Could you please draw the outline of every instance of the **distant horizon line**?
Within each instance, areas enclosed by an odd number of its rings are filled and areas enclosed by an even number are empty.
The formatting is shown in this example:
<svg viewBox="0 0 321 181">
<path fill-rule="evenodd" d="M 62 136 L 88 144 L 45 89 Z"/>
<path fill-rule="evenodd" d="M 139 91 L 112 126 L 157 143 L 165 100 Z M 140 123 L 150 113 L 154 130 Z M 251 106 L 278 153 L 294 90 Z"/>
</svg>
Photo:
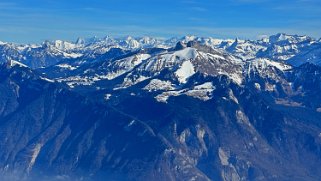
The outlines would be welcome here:
<svg viewBox="0 0 321 181">
<path fill-rule="evenodd" d="M 117 36 L 111 35 L 107 35 L 101 36 L 97 35 L 89 36 L 91 35 L 85 36 L 80 36 L 76 38 L 64 39 L 60 38 L 56 39 L 51 39 L 49 38 L 37 41 L 38 42 L 24 42 L 8 41 L 4 41 L 0 39 L 0 46 L 2 43 L 6 43 L 18 45 L 38 45 L 42 44 L 46 42 L 50 42 L 61 41 L 71 43 L 75 43 L 80 39 L 86 40 L 95 39 L 98 41 L 101 41 L 107 38 L 109 38 L 117 40 L 123 40 L 130 37 L 136 40 L 144 38 L 151 38 L 164 41 L 174 39 L 182 39 L 186 37 L 204 38 L 210 38 L 220 40 L 237 40 L 235 39 L 244 40 L 250 40 L 255 41 L 262 40 L 265 38 L 269 38 L 269 37 L 277 35 L 282 34 L 289 36 L 295 36 L 304 37 L 304 36 L 317 40 L 321 39 L 321 37 L 315 37 L 308 35 L 304 35 L 289 33 L 282 32 L 280 33 L 273 33 L 265 35 L 258 35 L 257 38 L 243 38 L 239 36 L 236 36 L 228 38 L 221 38 L 213 36 L 199 36 L 195 34 L 188 34 L 181 36 L 171 36 L 166 37 L 147 35 L 121 35 Z"/>
</svg>

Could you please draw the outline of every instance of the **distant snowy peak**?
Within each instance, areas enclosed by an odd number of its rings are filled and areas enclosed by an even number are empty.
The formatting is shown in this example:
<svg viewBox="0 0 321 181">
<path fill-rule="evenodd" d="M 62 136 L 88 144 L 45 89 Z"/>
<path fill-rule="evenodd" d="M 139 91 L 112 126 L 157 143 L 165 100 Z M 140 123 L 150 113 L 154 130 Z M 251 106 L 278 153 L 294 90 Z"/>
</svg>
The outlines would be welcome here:
<svg viewBox="0 0 321 181">
<path fill-rule="evenodd" d="M 247 62 L 248 69 L 247 72 L 249 73 L 254 71 L 255 72 L 259 72 L 259 73 L 270 69 L 271 68 L 276 69 L 282 71 L 286 71 L 292 69 L 292 66 L 285 64 L 281 62 L 277 62 L 266 58 L 260 58 Z M 246 66 L 245 69 L 246 71 Z"/>
<path fill-rule="evenodd" d="M 121 38 L 113 38 L 109 36 L 105 36 L 107 37 L 101 38 L 95 37 L 86 39 L 80 38 L 79 37 L 75 44 L 80 44 L 90 49 L 107 47 L 111 47 L 127 49 L 134 49 L 152 47 L 171 47 L 173 44 L 173 42 L 166 41 L 163 39 L 144 36 L 145 37 L 141 37 L 135 38 L 137 37 L 128 36 Z"/>
<path fill-rule="evenodd" d="M 241 40 L 237 39 L 229 46 L 227 46 L 226 50 L 231 53 L 243 59 L 244 60 L 252 59 L 256 57 L 256 56 L 259 51 L 263 51 L 267 49 L 265 46 L 257 42 L 248 40 Z"/>
<path fill-rule="evenodd" d="M 76 44 L 65 41 L 59 40 L 57 40 L 53 42 L 54 47 L 60 50 L 74 50 L 72 49 L 82 48 L 83 46 L 82 44 L 78 43 L 76 43 Z"/>
<path fill-rule="evenodd" d="M 305 36 L 291 35 L 282 34 L 278 34 L 276 35 L 270 36 L 269 41 L 269 42 L 266 46 L 266 50 L 261 50 L 263 51 L 258 52 L 257 56 L 260 57 L 264 57 L 280 61 L 288 61 L 288 60 L 293 58 L 300 54 L 302 52 L 306 52 L 306 50 L 311 48 L 316 42 L 313 38 Z M 307 60 L 302 60 L 300 61 L 304 62 Z M 292 64 L 295 66 L 297 65 Z M 291 61 L 288 62 L 291 63 Z"/>
<path fill-rule="evenodd" d="M 237 58 L 246 61 L 258 58 L 265 58 L 276 61 L 288 63 L 294 66 L 298 66 L 307 62 L 317 64 L 321 64 L 319 60 L 321 56 L 319 52 L 321 42 L 307 36 L 289 35 L 281 33 L 259 40 L 243 40 L 239 39 L 231 40 L 217 39 L 209 37 L 199 37 L 191 35 L 178 38 L 165 39 L 149 37 L 133 37 L 129 36 L 121 38 L 115 38 L 108 36 L 101 38 L 96 37 L 88 38 L 78 38 L 75 42 L 71 42 L 60 40 L 50 41 L 46 41 L 38 45 L 19 45 L 11 43 L 0 42 L 0 46 L 1 62 L 12 59 L 23 63 L 33 68 L 45 67 L 53 65 L 61 61 L 74 60 L 90 63 L 90 62 L 105 61 L 111 58 L 111 54 L 116 48 L 124 52 L 122 53 L 115 53 L 119 56 L 124 55 L 129 52 L 145 51 L 147 49 L 154 49 L 154 54 L 157 49 L 173 50 L 177 51 L 189 47 L 195 48 L 201 52 L 213 54 L 220 54 L 227 52 Z"/>
<path fill-rule="evenodd" d="M 321 43 L 316 43 L 309 47 L 305 48 L 300 51 L 296 56 L 292 57 L 288 60 L 288 63 L 294 66 L 299 66 L 306 63 L 309 63 L 317 65 L 321 65 Z"/>
<path fill-rule="evenodd" d="M 280 34 L 273 35 L 269 37 L 269 43 L 275 44 L 276 43 L 299 43 L 307 41 L 309 42 L 313 41 L 313 38 L 306 36 L 293 35 L 289 35 L 282 33 L 278 33 Z"/>
<path fill-rule="evenodd" d="M 240 58 L 242 50 L 255 51 L 253 46 L 259 46 L 256 42 L 248 40 L 240 40 L 236 39 L 234 43 L 235 46 L 234 53 L 229 52 L 221 48 L 205 45 L 202 41 L 194 40 L 185 43 L 181 40 L 174 46 L 168 49 L 157 49 L 157 51 L 150 51 L 150 49 L 143 49 L 131 51 L 113 59 L 108 59 L 91 63 L 83 64 L 72 64 L 72 60 L 59 63 L 44 70 L 44 75 L 48 75 L 48 80 L 67 84 L 70 88 L 75 90 L 82 89 L 108 90 L 108 96 L 113 91 L 134 91 L 139 90 L 143 94 L 152 94 L 155 99 L 160 102 L 168 103 L 170 98 L 182 95 L 192 97 L 203 101 L 207 101 L 213 99 L 213 92 L 217 89 L 213 81 L 218 80 L 234 86 L 243 87 L 248 85 L 248 83 L 252 83 L 257 87 L 261 87 L 260 91 L 276 91 L 272 84 L 263 85 L 256 81 L 262 79 L 277 82 L 282 82 L 286 74 L 292 71 L 292 67 L 283 61 L 277 61 L 267 58 L 259 58 L 255 57 L 250 59 Z M 238 102 L 231 92 L 228 99 Z M 125 41 L 132 41 L 131 36 Z M 151 41 L 147 39 L 143 41 Z"/>
<path fill-rule="evenodd" d="M 218 39 L 210 37 L 199 37 L 191 35 L 189 36 L 185 36 L 179 39 L 176 40 L 179 41 L 180 41 L 186 44 L 189 42 L 198 42 L 203 45 L 209 46 L 213 48 L 222 48 L 228 46 L 230 46 L 233 42 L 233 40 L 231 39 Z"/>
</svg>

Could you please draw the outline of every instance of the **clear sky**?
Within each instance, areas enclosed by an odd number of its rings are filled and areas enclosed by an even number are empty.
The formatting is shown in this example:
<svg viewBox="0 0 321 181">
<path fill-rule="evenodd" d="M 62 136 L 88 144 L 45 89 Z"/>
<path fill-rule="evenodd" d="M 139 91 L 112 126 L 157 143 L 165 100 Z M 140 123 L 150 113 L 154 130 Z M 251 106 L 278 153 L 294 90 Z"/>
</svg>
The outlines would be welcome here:
<svg viewBox="0 0 321 181">
<path fill-rule="evenodd" d="M 74 40 L 78 37 L 88 37 L 97 36 L 102 37 L 108 35 L 119 37 L 128 35 L 135 36 L 139 36 L 170 37 L 188 35 L 208 36 L 220 38 L 233 38 L 237 37 L 244 38 L 255 39 L 263 35 L 268 35 L 281 32 L 292 34 L 308 35 L 317 38 L 321 37 L 321 0 L 0 0 L 0 40 L 5 41 L 21 43 L 27 43 L 40 42 L 47 39 L 51 40 L 55 39 Z"/>
</svg>

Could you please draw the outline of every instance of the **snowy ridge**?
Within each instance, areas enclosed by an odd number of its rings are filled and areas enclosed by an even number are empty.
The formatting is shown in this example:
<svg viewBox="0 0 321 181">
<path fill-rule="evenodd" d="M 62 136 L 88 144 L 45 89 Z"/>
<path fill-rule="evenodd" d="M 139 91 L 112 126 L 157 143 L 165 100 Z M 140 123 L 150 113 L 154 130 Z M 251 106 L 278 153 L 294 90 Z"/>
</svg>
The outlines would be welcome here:
<svg viewBox="0 0 321 181">
<path fill-rule="evenodd" d="M 194 74 L 199 73 L 209 76 L 219 76 L 223 75 L 228 77 L 233 82 L 241 86 L 251 72 L 255 72 L 261 75 L 273 75 L 275 72 L 270 72 L 270 68 L 274 68 L 285 72 L 293 67 L 281 62 L 277 62 L 266 58 L 259 58 L 251 60 L 243 60 L 224 51 L 205 48 L 208 46 L 197 48 L 186 46 L 180 50 L 168 50 L 154 54 L 138 53 L 118 60 L 102 62 L 99 67 L 86 69 L 83 74 L 64 78 L 58 77 L 56 80 L 60 82 L 65 82 L 72 88 L 79 86 L 94 86 L 97 82 L 104 81 L 112 81 L 119 77 L 123 77 L 117 85 L 113 88 L 114 90 L 125 89 L 147 80 L 151 80 L 142 90 L 153 91 L 157 90 L 164 91 L 173 91 L 164 93 L 161 99 L 164 100 L 173 95 L 181 95 L 181 91 L 186 95 L 196 97 L 193 91 L 175 90 L 175 87 L 179 87 L 189 82 L 189 80 Z M 157 78 L 164 70 L 171 77 L 176 79 L 171 82 Z M 58 64 L 59 67 L 75 71 L 76 67 L 65 64 Z M 203 94 L 203 100 L 207 100 L 207 96 Z M 196 91 L 198 95 L 200 91 Z"/>
<path fill-rule="evenodd" d="M 155 96 L 166 102 L 170 96 L 185 95 L 205 100 L 210 99 L 211 88 L 199 90 L 190 87 L 206 82 L 193 82 L 195 78 L 200 75 L 212 77 L 218 77 L 225 76 L 233 83 L 243 87 L 254 75 L 275 80 L 277 82 L 282 81 L 282 74 L 305 62 L 319 64 L 320 50 L 321 45 L 316 41 L 306 36 L 300 36 L 279 34 L 260 40 L 226 40 L 188 36 L 166 40 L 157 39 L 149 37 L 138 38 L 128 37 L 118 39 L 107 37 L 100 39 L 96 37 L 91 39 L 79 39 L 74 43 L 59 40 L 51 42 L 47 41 L 40 45 L 17 45 L 4 43 L 0 46 L 17 50 L 13 57 L 17 59 L 17 63 L 22 62 L 21 66 L 28 62 L 34 65 L 35 61 L 25 59 L 19 60 L 20 53 L 31 53 L 37 56 L 40 52 L 45 68 L 41 70 L 50 75 L 46 80 L 66 83 L 70 88 L 75 89 L 81 87 L 90 87 L 98 90 L 103 89 L 105 84 L 112 85 L 112 90 L 122 90 L 140 85 L 142 90 L 149 92 L 159 91 L 164 93 Z M 266 84 L 265 90 L 275 90 L 272 85 Z M 256 84 L 257 89 L 261 89 L 262 85 Z"/>
<path fill-rule="evenodd" d="M 260 40 L 242 40 L 238 39 L 232 40 L 217 39 L 210 37 L 187 36 L 180 38 L 163 39 L 148 37 L 135 38 L 130 36 L 122 38 L 114 38 L 107 36 L 103 38 L 99 38 L 95 37 L 86 39 L 80 38 L 76 42 L 71 42 L 60 40 L 50 41 L 46 41 L 41 44 L 19 44 L 21 45 L 16 44 L 1 42 L 0 47 L 0 53 L 7 55 L 5 56 L 3 61 L 11 59 L 21 62 L 33 68 L 38 68 L 44 66 L 49 66 L 54 64 L 63 59 L 69 60 L 76 59 L 95 59 L 107 53 L 114 48 L 119 48 L 125 50 L 131 51 L 149 48 L 159 48 L 168 49 L 175 46 L 175 44 L 179 41 L 186 44 L 189 42 L 194 41 L 198 42 L 202 45 L 210 47 L 214 49 L 226 51 L 244 60 L 249 60 L 255 58 L 268 58 L 277 61 L 287 61 L 290 59 L 289 63 L 295 66 L 303 64 L 306 60 L 297 60 L 305 55 L 307 56 L 303 58 L 311 59 L 308 62 L 319 64 L 320 62 L 316 61 L 320 55 L 319 53 L 308 53 L 312 50 L 319 49 L 321 42 L 312 38 L 307 36 L 289 35 L 280 33 Z M 40 56 L 40 62 L 35 62 L 38 61 Z"/>
<path fill-rule="evenodd" d="M 290 70 L 292 67 L 292 66 L 279 62 L 274 61 L 266 58 L 257 58 L 259 59 L 255 59 L 249 62 L 252 65 L 257 69 L 266 69 L 268 67 L 274 67 L 282 71 Z"/>
<path fill-rule="evenodd" d="M 109 63 L 105 66 L 107 66 L 107 68 L 111 67 L 110 72 L 109 70 L 105 76 L 108 80 L 111 80 L 118 77 L 123 74 L 130 71 L 136 66 L 142 63 L 143 60 L 146 60 L 150 58 L 151 56 L 148 54 L 138 54 L 124 59 L 118 60 L 114 62 Z"/>
</svg>

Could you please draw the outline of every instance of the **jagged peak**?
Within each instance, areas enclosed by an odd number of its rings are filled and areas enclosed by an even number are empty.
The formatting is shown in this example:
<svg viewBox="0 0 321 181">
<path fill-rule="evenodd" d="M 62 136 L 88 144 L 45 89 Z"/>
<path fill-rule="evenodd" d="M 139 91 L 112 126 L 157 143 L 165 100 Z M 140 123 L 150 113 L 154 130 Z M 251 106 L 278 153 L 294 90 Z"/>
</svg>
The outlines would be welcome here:
<svg viewBox="0 0 321 181">
<path fill-rule="evenodd" d="M 198 39 L 198 37 L 194 35 L 185 35 L 187 36 L 183 36 L 182 39 L 181 37 L 179 41 L 183 41 L 181 42 L 186 43 L 190 41 L 194 41 L 194 40 Z"/>
<path fill-rule="evenodd" d="M 201 44 L 200 43 L 200 42 L 195 40 L 194 40 L 187 42 L 187 47 L 195 47 Z"/>
<path fill-rule="evenodd" d="M 185 47 L 186 49 L 186 43 L 185 45 L 182 41 L 178 41 L 180 42 L 177 42 L 176 46 L 174 47 L 174 51 L 183 50 Z"/>
</svg>

